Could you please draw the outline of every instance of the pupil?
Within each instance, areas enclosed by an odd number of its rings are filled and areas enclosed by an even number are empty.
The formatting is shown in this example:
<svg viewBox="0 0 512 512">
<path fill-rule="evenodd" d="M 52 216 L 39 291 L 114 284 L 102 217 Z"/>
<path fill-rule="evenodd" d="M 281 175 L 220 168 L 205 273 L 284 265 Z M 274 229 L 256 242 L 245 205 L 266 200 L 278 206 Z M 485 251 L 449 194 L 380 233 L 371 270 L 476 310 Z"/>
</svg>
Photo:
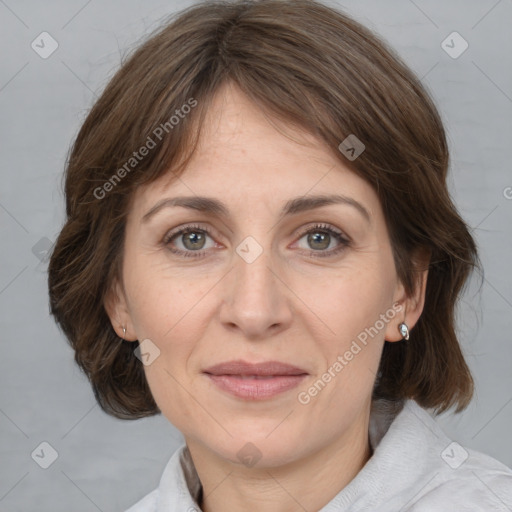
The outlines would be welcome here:
<svg viewBox="0 0 512 512">
<path fill-rule="evenodd" d="M 317 242 L 325 242 L 319 247 L 316 248 L 320 249 L 324 249 L 328 247 L 329 243 L 328 235 L 324 233 L 319 233 L 317 232 L 310 236 L 308 241 L 313 243 L 313 244 Z"/>
<path fill-rule="evenodd" d="M 187 247 L 187 243 L 190 242 L 191 246 L 187 248 L 192 248 L 203 247 L 199 244 L 201 243 L 197 244 L 197 242 L 205 241 L 203 235 L 196 232 L 193 232 L 188 234 L 185 238 L 185 244 Z"/>
</svg>

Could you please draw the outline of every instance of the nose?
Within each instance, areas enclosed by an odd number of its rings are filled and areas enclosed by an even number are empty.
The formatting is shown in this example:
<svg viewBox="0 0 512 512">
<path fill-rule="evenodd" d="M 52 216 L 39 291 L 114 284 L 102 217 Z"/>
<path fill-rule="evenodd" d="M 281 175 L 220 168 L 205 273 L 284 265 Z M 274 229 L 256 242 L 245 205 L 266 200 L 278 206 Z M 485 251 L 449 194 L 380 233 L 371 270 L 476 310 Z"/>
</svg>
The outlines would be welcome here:
<svg viewBox="0 0 512 512">
<path fill-rule="evenodd" d="M 285 330 L 290 326 L 293 315 L 290 300 L 292 294 L 278 265 L 272 265 L 271 250 L 264 250 L 254 261 L 250 262 L 242 257 L 237 253 L 233 255 L 234 267 L 225 278 L 223 290 L 224 295 L 220 313 L 220 320 L 227 329 L 240 331 L 240 335 L 247 339 L 256 340 L 264 339 L 277 334 Z"/>
</svg>

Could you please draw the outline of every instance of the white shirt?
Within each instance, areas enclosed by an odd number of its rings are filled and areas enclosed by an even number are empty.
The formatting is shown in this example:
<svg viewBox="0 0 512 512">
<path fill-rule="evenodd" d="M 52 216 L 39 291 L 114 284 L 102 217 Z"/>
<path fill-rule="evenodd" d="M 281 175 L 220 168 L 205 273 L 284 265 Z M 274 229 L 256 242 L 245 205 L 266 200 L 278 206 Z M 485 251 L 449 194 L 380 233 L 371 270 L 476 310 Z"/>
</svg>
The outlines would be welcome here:
<svg viewBox="0 0 512 512">
<path fill-rule="evenodd" d="M 396 404 L 383 400 L 373 402 L 370 416 L 369 437 L 373 455 L 355 477 L 327 504 L 317 512 L 435 512 L 439 511 L 476 512 L 512 512 L 512 470 L 493 458 L 482 453 L 463 447 L 449 439 L 430 413 L 411 400 Z M 169 460 L 161 478 L 159 487 L 125 512 L 201 512 L 197 502 L 201 489 L 201 484 L 186 445 L 182 445 Z"/>
</svg>

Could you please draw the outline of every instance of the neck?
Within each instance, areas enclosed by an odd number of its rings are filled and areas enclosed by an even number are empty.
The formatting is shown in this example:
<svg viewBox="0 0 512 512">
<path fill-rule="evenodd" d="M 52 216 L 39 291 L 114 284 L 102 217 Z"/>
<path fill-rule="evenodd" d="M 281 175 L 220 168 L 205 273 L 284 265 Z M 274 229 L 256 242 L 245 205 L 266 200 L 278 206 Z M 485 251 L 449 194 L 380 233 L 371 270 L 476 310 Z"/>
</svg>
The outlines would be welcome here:
<svg viewBox="0 0 512 512">
<path fill-rule="evenodd" d="M 220 457 L 200 444 L 188 439 L 187 444 L 203 488 L 202 499 L 199 504 L 203 512 L 222 512 L 226 510 L 243 510 L 249 512 L 295 512 L 299 510 L 319 510 L 328 503 L 356 476 L 372 455 L 368 434 L 369 412 L 357 426 L 332 442 L 300 459 L 296 459 L 284 465 L 268 465 L 264 467 L 248 468 Z"/>
</svg>

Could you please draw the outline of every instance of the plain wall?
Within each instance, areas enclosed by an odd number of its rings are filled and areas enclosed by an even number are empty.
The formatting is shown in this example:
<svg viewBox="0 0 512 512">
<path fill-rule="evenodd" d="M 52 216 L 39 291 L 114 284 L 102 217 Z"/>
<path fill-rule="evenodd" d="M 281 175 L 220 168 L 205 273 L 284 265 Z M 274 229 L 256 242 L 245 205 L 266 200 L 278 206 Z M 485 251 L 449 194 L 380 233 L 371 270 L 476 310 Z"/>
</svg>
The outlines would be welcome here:
<svg viewBox="0 0 512 512">
<path fill-rule="evenodd" d="M 83 512 L 123 510 L 156 487 L 165 464 L 183 438 L 162 416 L 126 422 L 106 416 L 97 406 L 88 382 L 73 362 L 73 352 L 49 315 L 45 252 L 57 236 L 65 217 L 61 181 L 67 152 L 87 112 L 120 63 L 120 55 L 131 48 L 163 18 L 193 2 L 148 0 L 70 1 L 0 1 L 0 111 L 1 115 L 0 204 L 1 253 L 0 278 L 0 335 L 2 354 L 0 361 L 0 511 Z M 470 407 L 460 415 L 444 415 L 438 419 L 450 436 L 461 444 L 484 452 L 512 467 L 510 434 L 512 419 L 512 347 L 510 330 L 512 311 L 512 192 L 511 157 L 512 71 L 509 58 L 512 53 L 512 1 L 408 0 L 351 0 L 337 5 L 385 38 L 419 76 L 436 101 L 448 133 L 452 153 L 450 187 L 455 201 L 478 241 L 486 277 L 480 292 L 473 279 L 459 310 L 461 343 L 476 381 L 477 393 Z M 30 456 L 41 442 L 48 442 L 58 453 L 58 459 L 45 471 Z M 58 50 L 44 60 L 30 46 L 44 30 L 58 42 Z M 459 58 L 449 56 L 440 44 L 455 30 L 470 44 Z"/>
</svg>

